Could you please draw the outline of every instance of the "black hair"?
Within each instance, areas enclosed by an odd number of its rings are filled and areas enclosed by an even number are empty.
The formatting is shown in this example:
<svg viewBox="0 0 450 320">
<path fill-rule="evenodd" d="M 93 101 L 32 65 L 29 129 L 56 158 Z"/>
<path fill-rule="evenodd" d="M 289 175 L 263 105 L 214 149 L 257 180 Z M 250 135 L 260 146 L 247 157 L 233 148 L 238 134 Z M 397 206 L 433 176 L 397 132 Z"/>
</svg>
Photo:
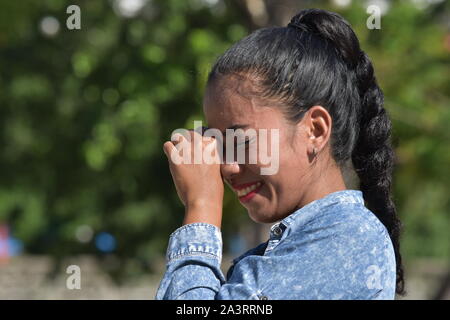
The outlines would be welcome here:
<svg viewBox="0 0 450 320">
<path fill-rule="evenodd" d="M 232 46 L 215 63 L 208 77 L 208 85 L 225 75 L 244 75 L 256 81 L 261 91 L 257 93 L 262 97 L 275 98 L 282 102 L 287 119 L 296 124 L 313 105 L 321 105 L 330 113 L 333 123 L 330 141 L 332 156 L 338 165 L 342 166 L 351 159 L 354 168 L 359 178 L 360 186 L 366 205 L 386 227 L 392 241 L 396 259 L 396 293 L 405 294 L 402 262 L 399 245 L 401 223 L 397 216 L 396 208 L 391 197 L 391 185 L 395 156 L 391 143 L 391 122 L 387 112 L 383 106 L 384 97 L 375 77 L 372 64 L 366 53 L 361 50 L 359 42 L 349 23 L 336 13 L 318 9 L 309 9 L 301 11 L 293 17 L 287 27 L 275 27 L 258 29 Z"/>
</svg>

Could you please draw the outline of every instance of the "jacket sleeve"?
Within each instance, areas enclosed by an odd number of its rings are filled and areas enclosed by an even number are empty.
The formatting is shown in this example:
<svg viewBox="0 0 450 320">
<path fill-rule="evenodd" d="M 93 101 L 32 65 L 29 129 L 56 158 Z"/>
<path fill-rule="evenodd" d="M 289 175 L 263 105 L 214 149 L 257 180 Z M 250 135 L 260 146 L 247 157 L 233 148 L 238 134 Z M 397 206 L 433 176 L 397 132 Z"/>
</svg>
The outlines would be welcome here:
<svg viewBox="0 0 450 320">
<path fill-rule="evenodd" d="M 191 223 L 183 226 L 174 231 L 170 236 L 166 256 L 167 264 L 165 273 L 158 288 L 155 299 L 160 300 L 186 300 L 259 299 L 257 291 L 250 287 L 240 283 L 226 285 L 226 280 L 220 268 L 222 256 L 222 238 L 220 229 L 211 224 L 203 223 Z"/>
</svg>

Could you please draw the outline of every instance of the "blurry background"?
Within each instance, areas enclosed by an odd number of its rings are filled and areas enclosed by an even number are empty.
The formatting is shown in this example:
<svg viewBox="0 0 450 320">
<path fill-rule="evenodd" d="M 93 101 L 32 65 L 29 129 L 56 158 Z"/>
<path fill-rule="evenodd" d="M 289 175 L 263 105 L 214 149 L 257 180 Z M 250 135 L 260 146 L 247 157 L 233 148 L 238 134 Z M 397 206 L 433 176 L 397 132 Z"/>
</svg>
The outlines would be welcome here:
<svg viewBox="0 0 450 320">
<path fill-rule="evenodd" d="M 232 44 L 256 28 L 285 24 L 301 8 L 316 7 L 338 12 L 352 24 L 365 50 L 373 61 L 378 79 L 386 97 L 386 106 L 394 122 L 394 142 L 398 159 L 394 181 L 394 198 L 404 225 L 401 247 L 405 262 L 408 299 L 449 298 L 450 224 L 449 182 L 450 172 L 449 132 L 450 112 L 450 2 L 435 0 L 375 1 L 335 0 L 331 1 L 263 0 L 129 0 L 94 1 L 28 0 L 16 1 L 0 0 L 0 298 L 87 299 L 153 299 L 165 266 L 164 255 L 170 233 L 181 225 L 184 211 L 175 191 L 162 147 L 174 129 L 182 127 L 192 128 L 193 120 L 204 120 L 201 107 L 203 90 L 209 69 L 216 57 Z M 226 190 L 223 227 L 225 253 L 223 267 L 226 271 L 233 257 L 267 239 L 267 227 L 253 223 L 232 193 Z M 365 24 L 369 16 L 365 9 L 371 4 L 378 5 L 382 13 L 381 30 L 369 30 Z M 81 9 L 81 30 L 68 30 L 66 7 L 76 3 Z M 66 268 L 72 264 L 79 265 L 82 273 L 80 290 L 68 290 Z"/>
</svg>

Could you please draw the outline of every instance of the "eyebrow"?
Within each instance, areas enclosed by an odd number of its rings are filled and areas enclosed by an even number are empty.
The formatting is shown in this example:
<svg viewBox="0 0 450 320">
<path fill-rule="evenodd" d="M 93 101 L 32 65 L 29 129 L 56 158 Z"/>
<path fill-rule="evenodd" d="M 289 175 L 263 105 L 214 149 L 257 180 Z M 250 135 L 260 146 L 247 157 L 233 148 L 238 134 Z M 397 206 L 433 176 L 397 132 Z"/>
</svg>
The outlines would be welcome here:
<svg viewBox="0 0 450 320">
<path fill-rule="evenodd" d="M 247 124 L 238 124 L 231 126 L 227 128 L 226 127 L 226 130 L 221 133 L 225 136 L 226 132 L 227 129 L 233 129 L 233 130 L 237 129 L 241 129 L 249 127 L 249 125 Z"/>
</svg>

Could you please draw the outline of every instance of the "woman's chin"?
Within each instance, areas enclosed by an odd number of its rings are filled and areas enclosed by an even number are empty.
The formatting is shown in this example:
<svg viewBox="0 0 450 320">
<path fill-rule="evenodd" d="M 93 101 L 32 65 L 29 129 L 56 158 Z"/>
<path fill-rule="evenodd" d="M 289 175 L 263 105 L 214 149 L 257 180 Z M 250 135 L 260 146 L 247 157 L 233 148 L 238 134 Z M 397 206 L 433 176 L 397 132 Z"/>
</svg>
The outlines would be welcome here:
<svg viewBox="0 0 450 320">
<path fill-rule="evenodd" d="M 276 222 L 271 214 L 262 212 L 260 211 L 256 211 L 253 209 L 247 209 L 247 212 L 249 216 L 254 222 L 259 223 L 271 223 Z"/>
</svg>

